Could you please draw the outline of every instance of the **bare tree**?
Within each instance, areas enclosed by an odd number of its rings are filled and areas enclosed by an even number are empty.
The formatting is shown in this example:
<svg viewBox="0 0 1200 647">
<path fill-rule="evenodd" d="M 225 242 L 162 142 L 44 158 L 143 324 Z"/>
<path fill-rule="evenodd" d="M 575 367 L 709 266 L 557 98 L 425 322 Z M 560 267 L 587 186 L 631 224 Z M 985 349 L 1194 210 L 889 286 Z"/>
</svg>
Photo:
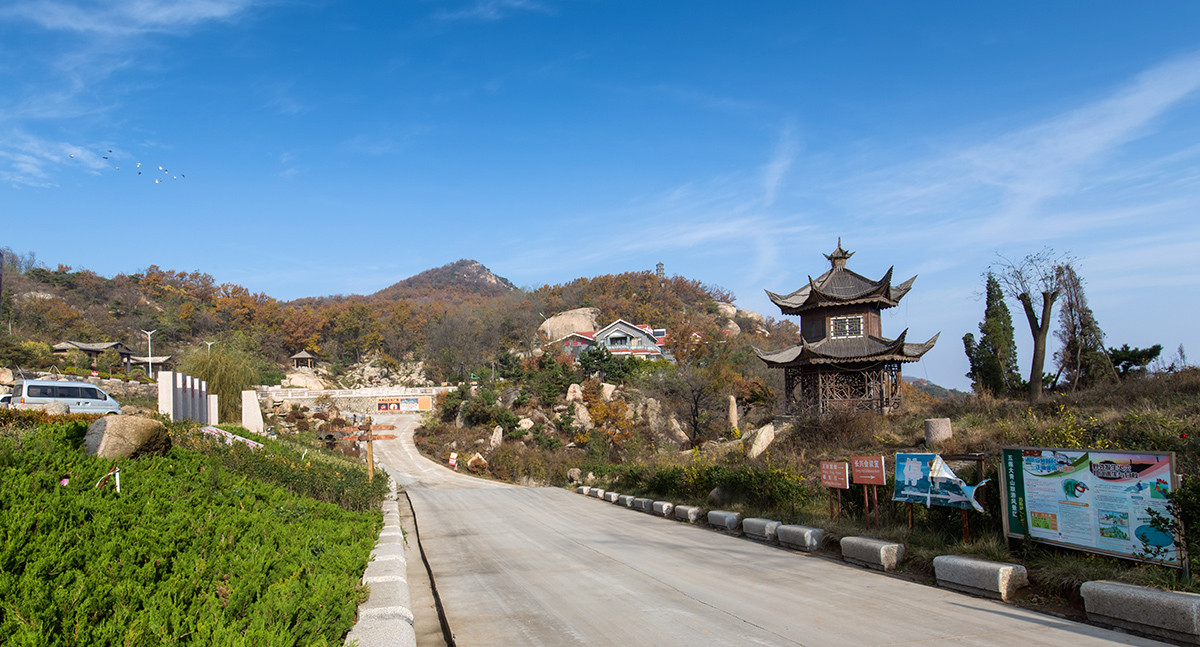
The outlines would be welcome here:
<svg viewBox="0 0 1200 647">
<path fill-rule="evenodd" d="M 1034 344 L 1029 381 L 1029 402 L 1036 405 L 1042 397 L 1046 345 L 1053 308 L 1063 289 L 1064 271 L 1074 260 L 1067 255 L 1056 255 L 1052 249 L 1044 248 L 1017 261 L 1013 261 L 1001 255 L 992 267 L 1007 296 L 1015 299 L 1022 305 L 1032 334 Z M 1035 299 L 1039 300 L 1035 308 Z"/>
</svg>

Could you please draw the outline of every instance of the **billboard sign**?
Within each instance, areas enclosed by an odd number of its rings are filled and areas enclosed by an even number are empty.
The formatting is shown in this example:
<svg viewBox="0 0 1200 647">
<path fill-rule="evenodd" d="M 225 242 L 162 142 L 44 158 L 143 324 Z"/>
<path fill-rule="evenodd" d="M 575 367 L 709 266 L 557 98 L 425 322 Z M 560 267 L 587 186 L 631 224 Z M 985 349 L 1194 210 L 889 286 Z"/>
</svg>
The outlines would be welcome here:
<svg viewBox="0 0 1200 647">
<path fill-rule="evenodd" d="M 820 461 L 820 474 L 822 486 L 827 488 L 842 489 L 849 489 L 850 485 L 849 472 L 849 463 L 842 461 Z"/>
<path fill-rule="evenodd" d="M 1177 487 L 1173 452 L 1100 451 L 1087 449 L 1003 448 L 1002 465 L 1005 532 L 1012 537 L 1028 536 L 1035 540 L 1084 550 L 1178 567 L 1182 566 L 1167 495 Z M 1155 523 L 1155 516 L 1165 523 Z"/>
<path fill-rule="evenodd" d="M 985 479 L 974 486 L 968 485 L 953 472 L 940 455 L 929 453 L 902 453 L 896 455 L 896 469 L 894 501 L 923 504 L 927 507 L 934 505 L 958 508 L 983 512 L 983 507 L 975 500 L 976 490 L 990 479 Z"/>
</svg>

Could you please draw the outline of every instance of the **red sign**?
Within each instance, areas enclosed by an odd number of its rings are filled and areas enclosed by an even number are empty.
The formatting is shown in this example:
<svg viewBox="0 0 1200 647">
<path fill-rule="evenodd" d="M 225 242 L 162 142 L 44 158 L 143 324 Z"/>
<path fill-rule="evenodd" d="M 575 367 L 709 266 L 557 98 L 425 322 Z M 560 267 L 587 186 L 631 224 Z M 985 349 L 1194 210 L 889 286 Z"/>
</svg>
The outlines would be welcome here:
<svg viewBox="0 0 1200 647">
<path fill-rule="evenodd" d="M 849 464 L 842 461 L 820 461 L 820 474 L 822 486 L 828 488 L 845 489 L 849 489 L 850 485 L 849 472 Z"/>
<path fill-rule="evenodd" d="M 855 456 L 850 458 L 854 484 L 865 485 L 886 485 L 886 464 L 883 456 Z"/>
</svg>

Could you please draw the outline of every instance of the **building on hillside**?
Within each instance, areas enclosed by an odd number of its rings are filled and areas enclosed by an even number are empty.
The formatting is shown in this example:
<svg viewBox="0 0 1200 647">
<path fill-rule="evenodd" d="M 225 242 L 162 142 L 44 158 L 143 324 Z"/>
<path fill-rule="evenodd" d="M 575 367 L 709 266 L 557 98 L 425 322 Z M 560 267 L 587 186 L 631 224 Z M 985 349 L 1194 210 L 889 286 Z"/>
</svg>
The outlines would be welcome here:
<svg viewBox="0 0 1200 647">
<path fill-rule="evenodd" d="M 127 372 L 130 367 L 130 359 L 133 352 L 121 342 L 104 342 L 94 343 L 71 341 L 65 341 L 53 346 L 52 353 L 60 355 L 65 355 L 73 351 L 80 351 L 86 354 L 89 358 L 93 367 L 97 358 L 106 350 L 112 349 L 119 355 L 122 365 Z"/>
<path fill-rule="evenodd" d="M 622 319 L 618 320 L 597 331 L 585 331 L 573 332 L 553 342 L 560 345 L 570 355 L 577 358 L 580 353 L 591 348 L 606 347 L 614 356 L 636 357 L 642 359 L 655 359 L 667 357 L 663 348 L 666 338 L 666 330 L 661 328 L 653 328 L 647 325 L 634 325 Z"/>
<path fill-rule="evenodd" d="M 316 356 L 305 350 L 303 350 L 290 357 L 293 367 L 298 369 L 302 368 L 315 369 Z"/>
<path fill-rule="evenodd" d="M 173 365 L 173 355 L 161 355 L 159 356 L 131 356 L 132 365 L 144 367 L 148 376 L 154 378 L 156 373 L 161 370 L 171 370 Z"/>
<path fill-rule="evenodd" d="M 834 411 L 871 411 L 885 413 L 895 410 L 901 402 L 901 367 L 903 363 L 917 361 L 936 344 L 938 334 L 921 344 L 906 343 L 907 329 L 895 339 L 883 338 L 881 328 L 881 311 L 896 306 L 911 289 L 915 276 L 897 285 L 892 284 L 893 267 L 877 282 L 847 269 L 846 262 L 854 254 L 843 249 L 839 238 L 837 250 L 826 256 L 832 267 L 814 280 L 810 275 L 808 284 L 787 295 L 766 292 L 783 314 L 801 316 L 801 344 L 784 350 L 766 352 L 756 349 L 756 353 L 769 367 L 783 369 L 785 378 L 784 405 L 786 414 L 811 413 L 822 414 Z"/>
</svg>

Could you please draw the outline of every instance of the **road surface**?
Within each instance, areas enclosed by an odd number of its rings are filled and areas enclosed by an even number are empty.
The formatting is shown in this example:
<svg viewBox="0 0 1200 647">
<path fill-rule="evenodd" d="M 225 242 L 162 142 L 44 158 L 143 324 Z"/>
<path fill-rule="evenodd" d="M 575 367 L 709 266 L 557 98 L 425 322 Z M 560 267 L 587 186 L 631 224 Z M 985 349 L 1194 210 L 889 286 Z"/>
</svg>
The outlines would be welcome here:
<svg viewBox="0 0 1200 647">
<path fill-rule="evenodd" d="M 390 416 L 377 422 L 397 425 L 397 439 L 376 442 L 375 457 L 410 495 L 423 548 L 455 642 L 461 647 L 490 645 L 648 645 L 957 646 L 995 647 L 1157 645 L 1162 643 L 1028 611 L 1014 606 L 915 583 L 819 557 L 792 552 L 638 512 L 560 489 L 514 487 L 458 474 L 419 455 L 411 441 L 416 416 Z"/>
</svg>

